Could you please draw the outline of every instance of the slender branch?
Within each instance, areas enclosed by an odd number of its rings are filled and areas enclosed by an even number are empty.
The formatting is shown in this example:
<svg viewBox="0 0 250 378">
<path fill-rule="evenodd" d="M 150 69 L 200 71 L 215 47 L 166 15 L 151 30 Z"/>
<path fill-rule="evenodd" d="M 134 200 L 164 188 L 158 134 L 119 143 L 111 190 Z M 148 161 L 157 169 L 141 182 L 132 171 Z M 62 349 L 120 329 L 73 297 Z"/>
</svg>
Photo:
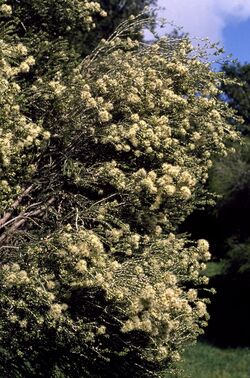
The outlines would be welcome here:
<svg viewBox="0 0 250 378">
<path fill-rule="evenodd" d="M 117 195 L 117 193 L 116 193 L 109 195 L 109 196 L 102 199 L 92 204 L 89 209 L 90 209 L 100 203 L 106 201 L 111 198 Z"/>
<path fill-rule="evenodd" d="M 2 249 L 10 249 L 8 248 L 15 249 L 19 249 L 19 247 L 15 246 L 8 245 L 4 245 L 0 247 L 0 251 Z"/>
<path fill-rule="evenodd" d="M 9 224 L 15 222 L 17 219 L 22 218 L 25 216 L 26 218 L 26 215 L 30 213 L 29 211 L 27 214 L 27 210 L 33 207 L 40 205 L 42 203 L 41 201 L 39 202 L 32 204 L 26 208 L 25 212 L 20 213 L 20 214 L 13 218 L 9 220 L 3 224 L 1 225 L 0 223 L 0 229 L 3 228 L 4 228 Z M 33 212 L 32 213 L 33 215 Z"/>
<path fill-rule="evenodd" d="M 77 232 L 79 228 L 78 225 L 79 213 L 78 208 L 76 208 L 76 212 L 75 225 Z"/>
<path fill-rule="evenodd" d="M 21 202 L 24 197 L 33 189 L 33 185 L 30 185 L 16 200 L 12 205 L 9 211 L 3 215 L 3 216 L 0 220 L 0 226 L 4 225 L 9 219 L 11 216 L 13 212 L 18 206 Z"/>
<path fill-rule="evenodd" d="M 17 217 L 12 218 L 6 222 L 4 224 L 0 225 L 0 229 L 4 228 L 10 224 L 14 222 L 23 217 L 25 213 L 22 213 L 16 216 Z"/>
<path fill-rule="evenodd" d="M 29 219 L 32 217 L 39 215 L 45 211 L 47 207 L 55 201 L 55 199 L 53 196 L 52 198 L 48 200 L 48 202 L 41 207 L 39 209 L 28 212 L 21 214 L 15 218 L 14 222 L 11 227 L 2 234 L 0 238 L 0 243 L 4 241 L 12 232 L 14 232 L 23 224 Z"/>
</svg>

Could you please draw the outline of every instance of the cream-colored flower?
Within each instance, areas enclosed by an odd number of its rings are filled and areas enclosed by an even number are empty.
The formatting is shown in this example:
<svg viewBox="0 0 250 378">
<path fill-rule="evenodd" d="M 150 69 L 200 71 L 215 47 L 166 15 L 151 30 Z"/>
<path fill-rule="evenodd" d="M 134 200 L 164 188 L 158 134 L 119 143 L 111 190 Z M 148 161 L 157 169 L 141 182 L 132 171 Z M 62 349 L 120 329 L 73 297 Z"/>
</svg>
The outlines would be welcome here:
<svg viewBox="0 0 250 378">
<path fill-rule="evenodd" d="M 81 261 L 80 259 L 76 265 L 76 270 L 81 273 L 83 273 L 87 271 L 87 264 L 85 260 L 81 259 Z"/>
<path fill-rule="evenodd" d="M 179 189 L 179 193 L 181 194 L 179 194 L 181 199 L 187 200 L 190 199 L 192 194 L 190 190 L 187 186 L 183 186 Z"/>
<path fill-rule="evenodd" d="M 12 8 L 11 6 L 7 4 L 3 4 L 2 6 L 1 4 L 0 11 L 0 12 L 4 14 L 6 16 L 11 16 L 12 14 Z"/>
<path fill-rule="evenodd" d="M 30 70 L 30 65 L 26 62 L 22 62 L 19 67 L 20 72 L 25 73 L 29 72 Z"/>
<path fill-rule="evenodd" d="M 42 134 L 42 135 L 44 139 L 45 140 L 46 140 L 50 139 L 51 135 L 52 134 L 48 131 L 44 131 Z"/>
<path fill-rule="evenodd" d="M 50 310 L 49 312 L 50 316 L 57 320 L 58 319 L 61 317 L 63 309 L 61 304 L 56 303 L 51 305 Z"/>
<path fill-rule="evenodd" d="M 163 189 L 167 196 L 172 196 L 174 195 L 176 191 L 176 187 L 173 185 L 166 185 Z"/>
<path fill-rule="evenodd" d="M 25 59 L 25 63 L 26 63 L 30 66 L 34 65 L 35 64 L 35 60 L 33 56 L 28 56 L 26 60 Z"/>
<path fill-rule="evenodd" d="M 199 239 L 197 243 L 197 245 L 198 249 L 202 252 L 208 252 L 209 250 L 209 244 L 207 240 L 203 239 Z"/>
<path fill-rule="evenodd" d="M 106 328 L 103 324 L 102 326 L 98 327 L 96 333 L 99 335 L 104 335 L 106 332 Z"/>
<path fill-rule="evenodd" d="M 136 104 L 140 102 L 141 101 L 139 96 L 136 94 L 132 93 L 128 95 L 127 100 L 129 103 Z"/>
<path fill-rule="evenodd" d="M 112 118 L 110 113 L 106 110 L 102 110 L 98 113 L 100 121 L 104 123 L 108 122 L 111 118 Z"/>
</svg>

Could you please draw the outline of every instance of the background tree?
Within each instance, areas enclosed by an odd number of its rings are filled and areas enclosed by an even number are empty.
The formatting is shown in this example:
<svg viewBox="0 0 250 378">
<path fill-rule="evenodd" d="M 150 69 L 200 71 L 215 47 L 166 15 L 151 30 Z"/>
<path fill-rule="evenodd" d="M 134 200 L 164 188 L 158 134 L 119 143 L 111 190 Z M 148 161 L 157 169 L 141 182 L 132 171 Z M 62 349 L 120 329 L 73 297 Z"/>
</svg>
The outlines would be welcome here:
<svg viewBox="0 0 250 378">
<path fill-rule="evenodd" d="M 242 242 L 250 237 L 246 224 L 248 223 L 249 197 L 248 193 L 249 181 L 249 137 L 248 133 L 249 123 L 249 92 L 250 88 L 249 73 L 250 66 L 247 64 L 245 65 L 235 64 L 224 66 L 224 71 L 229 79 L 233 79 L 233 82 L 229 82 L 223 85 L 223 90 L 226 96 L 226 99 L 230 106 L 243 118 L 243 122 L 235 125 L 241 132 L 244 137 L 242 144 L 235 144 L 235 148 L 236 152 L 233 156 L 222 159 L 217 163 L 211 173 L 210 184 L 210 188 L 223 196 L 217 207 L 217 216 L 224 241 L 224 248 L 228 248 L 224 240 L 235 239 L 235 241 Z M 229 215 L 234 213 L 234 217 Z"/>
<path fill-rule="evenodd" d="M 250 65 L 232 64 L 223 67 L 229 81 L 223 84 L 224 100 L 242 117 L 244 122 L 235 124 L 235 128 L 239 130 L 244 137 L 241 143 L 235 143 L 235 154 L 219 159 L 211 170 L 209 176 L 209 189 L 221 196 L 214 211 L 208 210 L 202 214 L 193 214 L 188 222 L 188 229 L 192 229 L 194 237 L 205 237 L 211 240 L 211 250 L 215 261 L 219 261 L 220 266 L 224 268 L 217 271 L 217 275 L 211 282 L 218 290 L 210 308 L 211 318 L 207 332 L 207 336 L 218 344 L 235 346 L 244 345 L 249 345 L 250 330 L 248 322 L 249 316 L 249 303 L 248 299 L 249 283 L 249 264 L 250 260 L 249 249 L 249 211 L 250 207 L 249 196 L 250 149 L 249 144 L 249 99 L 250 83 L 249 79 Z"/>
<path fill-rule="evenodd" d="M 29 29 L 21 17 L 28 12 L 28 3 L 1 4 L 1 119 L 2 123 L 0 153 L 2 166 L 1 171 L 1 283 L 1 375 L 6 376 L 40 376 L 93 377 L 162 376 L 164 368 L 180 358 L 179 354 L 186 343 L 196 338 L 207 319 L 206 299 L 199 294 L 208 280 L 201 274 L 210 255 L 207 240 L 193 242 L 176 232 L 179 224 L 194 210 L 211 199 L 204 187 L 213 158 L 229 151 L 228 145 L 238 137 L 228 121 L 235 117 L 226 103 L 218 99 L 220 75 L 211 71 L 185 37 L 181 42 L 168 36 L 148 46 L 131 37 L 147 22 L 142 16 L 122 24 L 107 41 L 103 41 L 93 53 L 78 64 L 69 42 L 62 37 L 61 53 L 65 49 L 61 59 L 55 59 L 52 41 L 60 40 L 60 34 L 54 39 L 53 25 L 57 24 L 57 31 L 65 31 L 65 16 L 74 26 L 81 17 L 87 34 L 91 15 L 102 11 L 95 2 L 68 1 L 62 3 L 50 1 L 29 4 L 49 16 L 47 24 L 36 18 L 29 19 Z M 43 66 L 40 52 L 45 44 L 52 55 Z M 53 19 L 45 5 L 55 5 Z M 25 33 L 19 33 L 23 22 Z"/>
<path fill-rule="evenodd" d="M 243 127 L 241 131 L 245 134 L 248 134 L 247 128 L 250 123 L 250 102 L 249 98 L 250 78 L 250 64 L 245 64 L 235 63 L 237 64 L 225 65 L 223 68 L 224 72 L 226 73 L 227 77 L 234 80 L 237 79 L 238 83 L 230 82 L 223 86 L 223 89 L 226 95 L 228 100 L 231 107 L 235 109 L 240 116 L 244 118 L 244 123 Z"/>
</svg>

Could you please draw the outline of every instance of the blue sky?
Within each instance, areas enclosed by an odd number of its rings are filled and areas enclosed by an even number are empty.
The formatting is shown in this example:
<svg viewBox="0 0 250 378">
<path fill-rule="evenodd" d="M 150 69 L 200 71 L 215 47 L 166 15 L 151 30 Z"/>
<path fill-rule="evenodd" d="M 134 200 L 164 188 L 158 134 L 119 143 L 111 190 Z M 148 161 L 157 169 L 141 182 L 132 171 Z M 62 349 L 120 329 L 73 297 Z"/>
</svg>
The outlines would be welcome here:
<svg viewBox="0 0 250 378">
<path fill-rule="evenodd" d="M 236 57 L 243 63 L 250 63 L 250 19 L 244 22 L 232 22 L 227 25 L 223 31 L 223 36 L 224 46 L 227 51 L 233 53 L 234 57 Z"/>
<path fill-rule="evenodd" d="M 209 37 L 211 41 L 216 42 L 220 41 L 225 48 L 227 53 L 232 53 L 234 58 L 238 58 L 241 63 L 250 62 L 250 0 L 158 0 L 157 5 L 161 8 L 158 12 L 159 16 L 167 19 L 182 27 L 184 32 L 189 32 L 191 36 L 198 37 Z"/>
</svg>

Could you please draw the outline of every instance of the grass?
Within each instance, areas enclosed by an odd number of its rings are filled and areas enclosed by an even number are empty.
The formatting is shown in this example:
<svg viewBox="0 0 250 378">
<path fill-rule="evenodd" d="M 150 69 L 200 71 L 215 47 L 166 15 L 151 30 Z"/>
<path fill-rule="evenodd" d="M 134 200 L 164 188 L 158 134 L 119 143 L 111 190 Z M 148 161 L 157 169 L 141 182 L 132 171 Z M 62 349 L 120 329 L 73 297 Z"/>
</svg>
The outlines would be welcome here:
<svg viewBox="0 0 250 378">
<path fill-rule="evenodd" d="M 177 364 L 177 368 L 183 370 L 183 373 L 176 374 L 173 378 L 250 378 L 250 349 L 246 348 L 242 349 L 221 349 L 205 343 L 198 342 L 197 344 L 188 348 L 184 355 L 184 360 Z M 165 378 L 169 378 L 168 374 Z"/>
</svg>

